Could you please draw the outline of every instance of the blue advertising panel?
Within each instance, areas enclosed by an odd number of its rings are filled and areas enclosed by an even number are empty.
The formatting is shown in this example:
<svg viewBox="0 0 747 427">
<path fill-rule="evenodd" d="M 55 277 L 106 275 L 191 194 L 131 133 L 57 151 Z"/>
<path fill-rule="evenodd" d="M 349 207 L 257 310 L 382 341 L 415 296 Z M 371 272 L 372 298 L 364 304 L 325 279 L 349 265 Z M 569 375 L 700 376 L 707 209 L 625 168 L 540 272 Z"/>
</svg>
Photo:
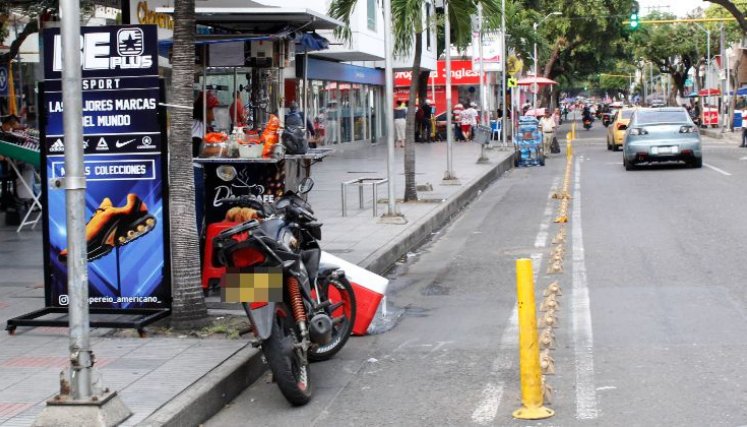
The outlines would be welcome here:
<svg viewBox="0 0 747 427">
<path fill-rule="evenodd" d="M 163 99 L 162 88 L 158 78 L 155 52 L 157 43 L 155 26 L 81 27 L 83 45 L 82 86 L 84 167 L 86 179 L 86 234 L 89 275 L 89 306 L 104 308 L 170 308 L 171 294 L 168 270 L 168 213 L 165 174 L 166 157 L 164 131 L 165 116 L 159 104 Z M 43 151 L 46 181 L 65 177 L 64 153 L 68 142 L 64 139 L 60 62 L 59 28 L 44 31 L 45 82 L 43 86 L 44 136 Z M 47 185 L 43 195 L 46 202 L 45 243 L 47 305 L 54 306 L 68 305 L 67 280 L 67 247 L 65 192 Z"/>
<path fill-rule="evenodd" d="M 8 68 L 5 66 L 0 66 L 0 96 L 7 96 L 8 92 L 9 82 L 9 78 Z"/>
</svg>

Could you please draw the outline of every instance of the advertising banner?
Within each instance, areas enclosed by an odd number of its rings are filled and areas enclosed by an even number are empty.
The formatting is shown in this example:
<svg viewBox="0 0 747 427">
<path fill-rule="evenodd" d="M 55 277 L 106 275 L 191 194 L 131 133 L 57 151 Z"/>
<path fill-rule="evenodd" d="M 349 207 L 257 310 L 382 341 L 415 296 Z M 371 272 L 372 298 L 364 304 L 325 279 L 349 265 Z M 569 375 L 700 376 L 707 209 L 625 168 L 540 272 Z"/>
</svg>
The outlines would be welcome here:
<svg viewBox="0 0 747 427">
<path fill-rule="evenodd" d="M 10 77 L 9 78 L 8 68 L 5 66 L 0 66 L 0 96 L 8 96 L 9 81 Z"/>
<path fill-rule="evenodd" d="M 169 308 L 171 296 L 168 269 L 168 213 L 166 191 L 166 142 L 164 136 L 165 114 L 158 104 L 163 98 L 157 67 L 157 35 L 155 26 L 136 26 L 81 27 L 82 61 L 83 141 L 66 141 L 64 137 L 61 80 L 61 48 L 58 28 L 44 30 L 44 69 L 46 81 L 43 86 L 43 146 L 44 182 L 65 177 L 64 152 L 67 145 L 76 143 L 84 146 L 84 171 L 86 178 L 86 232 L 89 284 L 89 305 L 102 308 Z M 46 184 L 43 194 L 47 207 L 45 221 L 45 278 L 47 306 L 64 306 L 68 304 L 67 285 L 67 247 L 65 192 Z"/>
<path fill-rule="evenodd" d="M 236 206 L 220 202 L 223 199 L 233 196 L 260 194 L 264 200 L 271 203 L 284 194 L 286 177 L 284 160 L 276 163 L 204 163 L 205 195 L 205 226 L 218 222 L 224 221 L 229 210 Z"/>
</svg>

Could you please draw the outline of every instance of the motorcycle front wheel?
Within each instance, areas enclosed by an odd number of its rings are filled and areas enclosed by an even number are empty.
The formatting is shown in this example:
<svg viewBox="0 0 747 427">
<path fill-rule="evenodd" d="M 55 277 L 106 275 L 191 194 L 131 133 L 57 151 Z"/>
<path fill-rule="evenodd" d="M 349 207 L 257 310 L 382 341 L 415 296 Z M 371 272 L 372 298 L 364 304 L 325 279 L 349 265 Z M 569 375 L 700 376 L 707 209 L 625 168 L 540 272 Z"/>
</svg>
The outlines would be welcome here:
<svg viewBox="0 0 747 427">
<path fill-rule="evenodd" d="M 310 379 L 308 363 L 301 358 L 295 345 L 301 342 L 300 334 L 295 326 L 295 322 L 289 309 L 283 304 L 278 304 L 273 323 L 272 334 L 262 344 L 262 350 L 273 374 L 275 381 L 284 397 L 294 406 L 301 406 L 309 402 L 312 396 L 312 384 Z"/>
<path fill-rule="evenodd" d="M 331 279 L 326 279 L 319 283 L 320 299 L 322 301 L 329 299 L 331 304 L 326 308 L 326 312 L 333 321 L 333 327 L 332 338 L 330 342 L 324 345 L 311 348 L 308 356 L 311 361 L 325 361 L 332 357 L 343 348 L 352 332 L 353 327 L 356 316 L 356 302 L 353 288 L 347 279 L 343 277 Z"/>
</svg>

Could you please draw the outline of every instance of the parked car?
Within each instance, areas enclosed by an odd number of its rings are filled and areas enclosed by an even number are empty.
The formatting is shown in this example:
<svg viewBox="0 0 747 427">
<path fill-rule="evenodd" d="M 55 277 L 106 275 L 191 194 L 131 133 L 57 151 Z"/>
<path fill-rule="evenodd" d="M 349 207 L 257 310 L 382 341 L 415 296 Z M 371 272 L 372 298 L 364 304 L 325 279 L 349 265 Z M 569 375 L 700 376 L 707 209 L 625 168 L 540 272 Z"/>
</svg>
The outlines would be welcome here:
<svg viewBox="0 0 747 427">
<path fill-rule="evenodd" d="M 702 149 L 700 135 L 697 127 L 690 118 L 686 110 L 681 107 L 664 107 L 655 109 L 649 108 L 638 109 L 633 114 L 625 134 L 623 146 L 623 163 L 627 171 L 633 170 L 642 163 L 681 161 L 694 168 L 702 168 Z"/>
<path fill-rule="evenodd" d="M 625 108 L 617 111 L 611 120 L 611 126 L 608 127 L 607 136 L 607 150 L 617 151 L 622 148 L 626 130 L 631 117 L 634 111 L 634 108 Z"/>
</svg>

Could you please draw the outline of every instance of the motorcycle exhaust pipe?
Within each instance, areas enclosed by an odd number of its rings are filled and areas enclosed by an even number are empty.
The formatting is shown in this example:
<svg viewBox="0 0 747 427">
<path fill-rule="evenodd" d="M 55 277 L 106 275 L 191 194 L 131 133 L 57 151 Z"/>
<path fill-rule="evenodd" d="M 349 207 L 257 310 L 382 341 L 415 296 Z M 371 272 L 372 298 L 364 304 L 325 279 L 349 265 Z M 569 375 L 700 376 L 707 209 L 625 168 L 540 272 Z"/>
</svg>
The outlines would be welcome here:
<svg viewBox="0 0 747 427">
<path fill-rule="evenodd" d="M 327 345 L 332 339 L 333 322 L 327 314 L 319 313 L 312 318 L 309 323 L 309 337 L 312 342 L 319 345 Z"/>
</svg>

